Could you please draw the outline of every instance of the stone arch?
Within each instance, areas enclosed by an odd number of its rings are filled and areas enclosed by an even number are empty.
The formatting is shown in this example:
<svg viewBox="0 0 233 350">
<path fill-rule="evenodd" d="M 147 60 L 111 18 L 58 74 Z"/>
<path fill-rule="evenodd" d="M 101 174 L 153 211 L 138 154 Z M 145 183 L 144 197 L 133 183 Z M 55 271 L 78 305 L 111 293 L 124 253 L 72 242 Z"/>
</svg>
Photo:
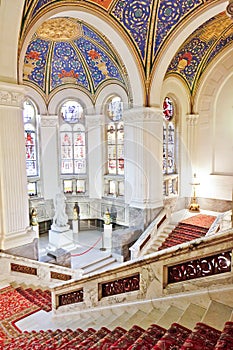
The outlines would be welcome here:
<svg viewBox="0 0 233 350">
<path fill-rule="evenodd" d="M 150 105 L 158 107 L 160 105 L 161 97 L 161 90 L 163 85 L 163 81 L 168 67 L 174 55 L 176 54 L 177 50 L 193 31 L 209 19 L 218 14 L 226 9 L 226 3 L 222 2 L 217 4 L 209 5 L 208 11 L 207 9 L 201 13 L 199 12 L 197 16 L 191 19 L 190 18 L 185 22 L 183 30 L 181 26 L 179 26 L 178 31 L 174 32 L 170 40 L 167 44 L 166 48 L 161 52 L 162 58 L 158 62 L 153 72 L 152 71 L 152 76 L 149 95 Z"/>
</svg>

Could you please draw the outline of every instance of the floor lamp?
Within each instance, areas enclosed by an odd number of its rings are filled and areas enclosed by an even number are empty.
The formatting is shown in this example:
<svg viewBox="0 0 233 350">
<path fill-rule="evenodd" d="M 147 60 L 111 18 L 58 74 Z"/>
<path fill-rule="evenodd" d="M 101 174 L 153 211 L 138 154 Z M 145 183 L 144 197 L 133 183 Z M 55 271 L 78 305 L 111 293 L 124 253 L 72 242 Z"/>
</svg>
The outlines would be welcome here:
<svg viewBox="0 0 233 350">
<path fill-rule="evenodd" d="M 197 178 L 196 175 L 196 173 L 195 172 L 191 183 L 190 184 L 192 185 L 193 189 L 193 197 L 191 198 L 191 202 L 189 206 L 189 211 L 192 212 L 200 212 L 200 207 L 198 203 L 197 204 L 196 191 L 196 186 L 200 185 L 200 183 Z"/>
</svg>

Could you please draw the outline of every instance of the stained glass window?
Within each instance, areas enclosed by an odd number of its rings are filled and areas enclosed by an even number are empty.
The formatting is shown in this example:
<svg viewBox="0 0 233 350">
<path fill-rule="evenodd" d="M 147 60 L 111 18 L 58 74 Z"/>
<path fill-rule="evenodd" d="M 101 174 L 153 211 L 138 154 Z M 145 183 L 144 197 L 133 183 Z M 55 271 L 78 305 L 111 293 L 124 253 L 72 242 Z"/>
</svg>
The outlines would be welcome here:
<svg viewBox="0 0 233 350">
<path fill-rule="evenodd" d="M 34 104 L 29 100 L 24 101 L 23 110 L 24 126 L 25 146 L 26 166 L 27 176 L 29 177 L 38 176 L 38 161 L 37 146 L 38 140 L 37 133 L 36 110 Z"/>
<path fill-rule="evenodd" d="M 82 106 L 78 102 L 69 100 L 69 101 L 64 103 L 61 108 L 60 113 L 61 118 L 60 135 L 61 163 L 61 175 L 66 177 L 63 184 L 65 193 L 73 193 L 73 191 L 77 193 L 84 193 L 86 190 L 86 185 L 84 177 L 86 177 L 87 168 L 86 159 L 86 139 L 83 110 Z M 77 177 L 73 184 L 71 179 L 75 179 Z M 81 175 L 82 179 L 78 179 Z M 72 191 L 72 185 L 74 188 Z"/>
<path fill-rule="evenodd" d="M 163 115 L 164 113 L 163 132 L 163 173 L 166 174 L 172 174 L 176 172 L 175 152 L 176 148 L 175 131 L 175 127 L 174 108 L 172 100 L 170 98 L 166 97 L 164 101 L 163 108 L 164 106 Z"/>
<path fill-rule="evenodd" d="M 124 196 L 124 181 L 117 176 L 124 176 L 124 124 L 122 120 L 123 110 L 123 105 L 122 101 L 120 97 L 112 97 L 108 104 L 107 111 L 107 123 L 106 127 L 107 139 L 107 172 L 108 178 L 105 182 L 105 194 L 112 196 Z"/>
<path fill-rule="evenodd" d="M 122 100 L 118 97 L 114 97 L 108 105 L 109 118 L 113 121 L 107 124 L 107 132 L 108 164 L 108 173 L 118 175 L 124 175 L 124 124 L 121 120 L 122 116 Z"/>
<path fill-rule="evenodd" d="M 83 110 L 82 106 L 76 101 L 70 100 L 63 104 L 60 111 L 61 115 L 61 116 L 65 122 L 72 123 L 76 123 L 80 121 L 83 117 Z"/>
</svg>

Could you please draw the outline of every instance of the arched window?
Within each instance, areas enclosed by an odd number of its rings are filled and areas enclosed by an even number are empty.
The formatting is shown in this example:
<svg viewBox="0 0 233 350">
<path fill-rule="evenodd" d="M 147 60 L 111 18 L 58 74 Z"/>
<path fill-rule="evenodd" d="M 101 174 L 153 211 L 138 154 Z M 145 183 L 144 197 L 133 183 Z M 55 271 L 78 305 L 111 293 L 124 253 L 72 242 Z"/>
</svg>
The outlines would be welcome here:
<svg viewBox="0 0 233 350">
<path fill-rule="evenodd" d="M 23 108 L 24 129 L 25 143 L 26 166 L 26 170 L 28 181 L 28 192 L 29 196 L 34 196 L 38 195 L 39 168 L 38 155 L 38 143 L 37 120 L 37 111 L 35 106 L 31 100 L 27 99 L 24 101 Z"/>
<path fill-rule="evenodd" d="M 122 120 L 123 110 L 123 103 L 120 97 L 114 96 L 108 101 L 107 106 L 107 119 L 106 130 L 107 138 L 106 136 L 107 144 L 107 166 L 105 180 L 105 195 L 109 196 L 120 197 L 124 196 L 124 124 Z"/>
<path fill-rule="evenodd" d="M 163 163 L 164 185 L 164 195 L 169 196 L 172 194 L 177 194 L 177 176 L 176 153 L 177 146 L 176 133 L 176 120 L 174 102 L 169 97 L 165 97 L 163 104 L 163 113 L 164 117 L 163 126 Z"/>
<path fill-rule="evenodd" d="M 70 193 L 77 194 L 86 192 L 87 165 L 86 158 L 86 145 L 85 122 L 82 105 L 75 100 L 69 100 L 62 104 L 60 111 L 60 145 L 61 163 L 60 170 L 63 183 L 63 189 L 65 193 Z"/>
</svg>

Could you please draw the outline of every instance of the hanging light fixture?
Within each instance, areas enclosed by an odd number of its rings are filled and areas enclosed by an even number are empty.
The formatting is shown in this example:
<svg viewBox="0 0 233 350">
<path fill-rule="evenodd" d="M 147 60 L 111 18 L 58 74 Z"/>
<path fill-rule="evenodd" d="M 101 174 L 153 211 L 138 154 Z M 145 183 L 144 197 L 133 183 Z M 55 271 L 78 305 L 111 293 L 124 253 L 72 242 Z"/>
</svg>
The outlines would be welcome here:
<svg viewBox="0 0 233 350">
<path fill-rule="evenodd" d="M 196 186 L 200 185 L 200 183 L 198 179 L 197 178 L 196 173 L 194 173 L 191 184 L 193 188 L 193 195 L 191 199 L 191 202 L 189 206 L 189 211 L 192 212 L 200 212 L 200 207 L 198 203 L 197 204 L 196 191 Z"/>
</svg>

